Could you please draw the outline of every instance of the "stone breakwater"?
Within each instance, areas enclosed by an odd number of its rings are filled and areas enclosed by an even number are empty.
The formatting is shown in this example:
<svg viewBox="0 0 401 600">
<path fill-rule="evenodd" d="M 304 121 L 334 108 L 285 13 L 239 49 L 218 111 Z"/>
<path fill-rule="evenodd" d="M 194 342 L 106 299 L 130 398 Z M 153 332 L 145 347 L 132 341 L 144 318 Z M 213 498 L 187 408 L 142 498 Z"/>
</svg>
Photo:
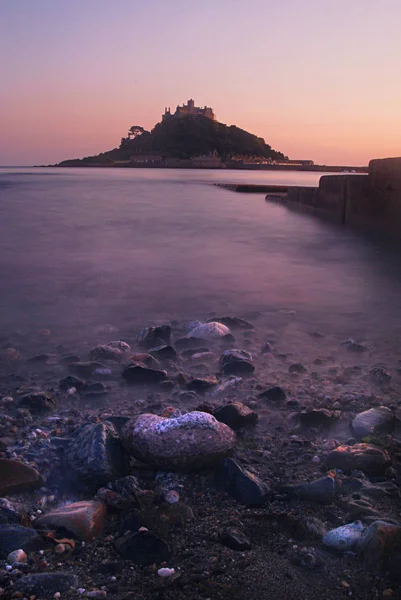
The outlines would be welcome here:
<svg viewBox="0 0 401 600">
<path fill-rule="evenodd" d="M 401 522 L 399 518 L 401 470 L 400 366 L 380 363 L 374 349 L 362 340 L 349 339 L 338 345 L 335 356 L 321 356 L 322 333 L 314 332 L 310 339 L 316 355 L 313 360 L 300 349 L 298 358 L 282 353 L 278 336 L 263 337 L 253 323 L 238 317 L 219 317 L 208 322 L 178 323 L 146 327 L 136 336 L 88 346 L 87 351 L 66 353 L 59 346 L 30 356 L 6 341 L 1 352 L 0 375 L 0 598 L 127 598 L 134 594 L 136 599 L 206 597 L 243 599 L 247 596 L 259 597 L 344 598 L 344 593 L 359 598 L 398 596 L 401 582 Z"/>
</svg>

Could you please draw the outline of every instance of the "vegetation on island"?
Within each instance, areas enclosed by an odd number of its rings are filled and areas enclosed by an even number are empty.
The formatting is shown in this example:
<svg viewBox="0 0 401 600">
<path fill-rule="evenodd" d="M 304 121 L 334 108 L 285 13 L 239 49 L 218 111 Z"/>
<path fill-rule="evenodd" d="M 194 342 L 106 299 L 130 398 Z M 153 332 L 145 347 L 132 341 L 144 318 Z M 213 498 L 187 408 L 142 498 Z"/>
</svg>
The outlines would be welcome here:
<svg viewBox="0 0 401 600">
<path fill-rule="evenodd" d="M 155 155 L 165 158 L 187 159 L 198 156 L 203 156 L 215 152 L 224 160 L 228 160 L 234 156 L 256 156 L 274 160 L 286 160 L 284 154 L 273 149 L 263 139 L 233 125 L 229 126 L 202 116 L 186 116 L 179 118 L 173 118 L 157 123 L 150 132 L 145 130 L 142 126 L 134 125 L 129 129 L 127 137 L 122 138 L 119 147 L 101 154 L 80 159 L 67 160 L 60 163 L 61 166 L 105 165 L 119 162 L 130 161 L 132 157 L 144 155 Z"/>
</svg>

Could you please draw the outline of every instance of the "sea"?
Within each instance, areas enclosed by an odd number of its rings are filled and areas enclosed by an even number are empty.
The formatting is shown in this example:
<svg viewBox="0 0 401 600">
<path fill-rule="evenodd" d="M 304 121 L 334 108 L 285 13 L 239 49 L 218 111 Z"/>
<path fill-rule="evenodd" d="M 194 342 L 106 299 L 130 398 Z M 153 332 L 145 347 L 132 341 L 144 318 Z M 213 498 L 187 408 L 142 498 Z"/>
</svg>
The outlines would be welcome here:
<svg viewBox="0 0 401 600">
<path fill-rule="evenodd" d="M 287 171 L 263 171 L 67 168 L 0 168 L 0 332 L 3 337 L 19 334 L 26 340 L 37 339 L 41 331 L 51 332 L 53 341 L 72 349 L 116 338 L 133 340 L 140 328 L 154 324 L 201 321 L 214 316 L 239 316 L 249 319 L 260 329 L 262 339 L 274 339 L 284 351 L 299 359 L 310 351 L 310 337 L 317 332 L 326 339 L 320 351 L 330 353 L 348 338 L 364 341 L 377 351 L 377 361 L 397 366 L 401 337 L 401 286 L 399 248 L 367 232 L 354 231 L 310 215 L 298 213 L 281 204 L 265 200 L 264 194 L 240 194 L 218 187 L 216 183 L 256 183 L 316 186 L 322 173 Z"/>
</svg>

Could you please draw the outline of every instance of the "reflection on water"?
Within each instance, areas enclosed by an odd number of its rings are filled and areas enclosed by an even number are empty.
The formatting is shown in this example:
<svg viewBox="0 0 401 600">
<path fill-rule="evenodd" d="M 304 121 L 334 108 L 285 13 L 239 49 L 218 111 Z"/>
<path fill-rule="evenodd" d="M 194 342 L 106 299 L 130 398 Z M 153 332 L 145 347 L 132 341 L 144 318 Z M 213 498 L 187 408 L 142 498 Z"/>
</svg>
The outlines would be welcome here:
<svg viewBox="0 0 401 600">
<path fill-rule="evenodd" d="M 150 322 L 203 317 L 213 312 L 243 315 L 260 311 L 259 323 L 265 330 L 281 328 L 288 336 L 300 329 L 320 329 L 339 339 L 352 336 L 372 340 L 389 350 L 397 348 L 401 327 L 399 311 L 400 283 L 398 263 L 391 251 L 363 236 L 305 215 L 296 214 L 279 205 L 265 202 L 262 195 L 237 194 L 209 185 L 215 181 L 315 185 L 320 177 L 318 173 L 278 172 L 61 169 L 4 170 L 0 171 L 0 325 L 4 334 L 16 329 L 28 333 L 46 327 L 58 332 L 60 336 L 88 337 L 97 326 L 107 323 L 132 330 Z"/>
</svg>

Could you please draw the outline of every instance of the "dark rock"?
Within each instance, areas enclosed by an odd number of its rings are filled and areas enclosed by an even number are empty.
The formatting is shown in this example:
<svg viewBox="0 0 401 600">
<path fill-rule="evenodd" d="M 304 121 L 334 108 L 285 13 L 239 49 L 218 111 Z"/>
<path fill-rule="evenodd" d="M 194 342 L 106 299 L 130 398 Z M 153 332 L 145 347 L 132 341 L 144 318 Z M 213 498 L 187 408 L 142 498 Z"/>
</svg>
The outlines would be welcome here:
<svg viewBox="0 0 401 600">
<path fill-rule="evenodd" d="M 80 357 L 76 355 L 65 355 L 60 359 L 59 364 L 66 365 L 68 365 L 72 363 L 80 362 Z"/>
<path fill-rule="evenodd" d="M 14 504 L 5 498 L 0 498 L 0 524 L 19 524 L 21 521 L 21 511 L 20 507 Z"/>
<path fill-rule="evenodd" d="M 233 402 L 233 403 L 218 407 L 214 412 L 213 415 L 217 420 L 227 425 L 233 429 L 238 429 L 242 427 L 255 425 L 258 420 L 258 414 L 250 409 L 245 405 L 239 402 Z"/>
<path fill-rule="evenodd" d="M 140 353 L 136 353 L 130 357 L 130 362 L 135 363 L 139 363 L 143 364 L 147 367 L 157 369 L 160 367 L 160 362 L 154 357 L 151 354 L 142 352 Z"/>
<path fill-rule="evenodd" d="M 37 414 L 53 410 L 57 406 L 53 398 L 47 394 L 43 392 L 32 392 L 23 395 L 18 398 L 16 404 L 18 408 L 27 408 L 32 414 Z"/>
<path fill-rule="evenodd" d="M 232 345 L 236 340 L 234 336 L 230 333 L 228 333 L 226 334 L 220 338 L 220 342 L 221 341 L 223 346 L 228 345 Z"/>
<path fill-rule="evenodd" d="M 167 372 L 163 370 L 152 369 L 145 366 L 139 363 L 134 363 L 126 366 L 123 371 L 122 374 L 124 378 L 128 382 L 134 384 L 156 384 L 162 381 L 167 379 Z"/>
<path fill-rule="evenodd" d="M 137 338 L 137 341 L 139 346 L 147 349 L 159 346 L 164 344 L 169 345 L 171 341 L 171 327 L 167 325 L 155 327 L 148 327 L 141 331 Z"/>
<path fill-rule="evenodd" d="M 59 381 L 59 385 L 60 389 L 64 391 L 70 389 L 68 388 L 74 387 L 79 391 L 84 389 L 86 386 L 86 382 L 83 380 L 77 377 L 72 375 L 68 375 Z"/>
<path fill-rule="evenodd" d="M 243 551 L 251 549 L 251 544 L 249 540 L 239 529 L 233 528 L 228 528 L 222 533 L 221 538 L 221 542 L 228 547 L 234 550 L 239 551 Z"/>
<path fill-rule="evenodd" d="M 84 482 L 92 489 L 98 488 L 116 479 L 126 476 L 129 472 L 129 466 L 127 454 L 123 448 L 116 430 L 112 424 L 108 421 L 96 424 L 86 424 L 79 430 L 77 435 L 72 441 L 66 453 L 66 461 L 68 466 L 72 471 L 75 477 Z"/>
<path fill-rule="evenodd" d="M 258 477 L 252 473 L 242 468 L 235 460 L 229 458 L 224 461 L 223 469 L 217 473 L 219 478 L 218 485 L 224 486 L 226 492 L 241 503 L 247 506 L 258 506 L 263 504 L 267 501 L 270 491 L 269 486 Z"/>
<path fill-rule="evenodd" d="M 349 339 L 341 343 L 341 345 L 351 352 L 362 353 L 372 349 L 367 345 L 368 344 L 358 342 L 353 339 Z"/>
<path fill-rule="evenodd" d="M 216 322 L 221 323 L 230 329 L 234 329 L 253 330 L 255 329 L 253 325 L 247 321 L 238 317 L 223 317 L 219 318 L 208 319 L 207 323 L 212 322 Z"/>
<path fill-rule="evenodd" d="M 261 348 L 261 353 L 263 354 L 272 353 L 272 348 L 270 343 L 268 342 L 264 342 Z"/>
<path fill-rule="evenodd" d="M 286 402 L 286 407 L 292 409 L 294 409 L 299 408 L 300 404 L 299 401 L 295 400 L 296 399 L 291 399 Z"/>
<path fill-rule="evenodd" d="M 175 343 L 176 348 L 180 350 L 187 350 L 194 349 L 197 353 L 204 345 L 204 340 L 199 338 L 189 337 L 183 337 L 176 340 Z"/>
<path fill-rule="evenodd" d="M 85 396 L 96 395 L 102 395 L 108 393 L 108 390 L 105 384 L 99 381 L 95 382 L 88 382 L 84 391 Z"/>
<path fill-rule="evenodd" d="M 223 423 L 219 423 L 212 415 L 196 411 L 170 418 L 165 418 L 150 414 L 143 414 L 127 423 L 124 427 L 122 433 L 122 440 L 129 453 L 138 459 L 162 469 L 173 470 L 208 466 L 213 465 L 219 460 L 231 454 L 236 442 L 236 437 L 233 431 Z"/>
<path fill-rule="evenodd" d="M 377 520 L 370 525 L 362 534 L 358 542 L 357 549 L 362 555 L 364 560 L 369 568 L 375 571 L 382 569 L 387 570 L 389 559 L 401 554 L 401 526 L 395 525 L 382 521 Z"/>
<path fill-rule="evenodd" d="M 240 375 L 251 374 L 255 368 L 252 362 L 252 355 L 248 352 L 244 350 L 234 349 L 227 350 L 221 355 L 219 365 L 220 371 L 227 375 L 235 374 Z"/>
<path fill-rule="evenodd" d="M 307 369 L 300 363 L 294 363 L 289 366 L 289 373 L 292 373 L 303 374 L 307 372 Z"/>
<path fill-rule="evenodd" d="M 336 468 L 348 472 L 357 469 L 369 475 L 379 475 L 383 473 L 390 464 L 390 458 L 386 451 L 372 445 L 363 443 L 359 443 L 351 446 L 340 446 L 329 453 L 326 459 L 327 468 Z"/>
<path fill-rule="evenodd" d="M 308 483 L 304 483 L 296 485 L 292 485 L 284 486 L 281 491 L 291 496 L 304 500 L 324 504 L 329 504 L 333 502 L 336 494 L 336 488 L 335 479 L 329 475 Z"/>
<path fill-rule="evenodd" d="M 140 487 L 138 479 L 135 476 L 129 475 L 125 477 L 115 481 L 111 482 L 107 485 L 107 488 L 130 500 L 136 500 L 136 494 L 142 491 Z"/>
<path fill-rule="evenodd" d="M 27 359 L 27 363 L 40 364 L 46 364 L 52 357 L 52 355 L 46 353 L 42 353 L 31 357 Z"/>
<path fill-rule="evenodd" d="M 274 402 L 275 401 L 284 401 L 286 398 L 286 393 L 282 388 L 278 386 L 274 386 L 264 391 L 259 394 L 258 395 L 259 398 Z"/>
<path fill-rule="evenodd" d="M 134 418 L 132 416 L 128 416 L 110 415 L 112 416 L 108 416 L 103 420 L 109 422 L 113 424 L 119 435 L 121 434 L 121 431 L 124 425 L 132 418 Z"/>
<path fill-rule="evenodd" d="M 52 572 L 48 573 L 40 573 L 27 575 L 18 580 L 15 585 L 15 589 L 27 596 L 34 596 L 46 598 L 52 597 L 57 592 L 63 593 L 68 591 L 72 588 L 78 587 L 78 579 L 73 573 L 65 572 Z"/>
<path fill-rule="evenodd" d="M 79 376 L 79 377 L 90 378 L 94 373 L 98 369 L 107 369 L 107 366 L 103 363 L 95 361 L 81 361 L 83 362 L 70 363 L 68 364 L 69 370 Z"/>
<path fill-rule="evenodd" d="M 150 349 L 149 352 L 152 356 L 161 361 L 166 360 L 177 360 L 177 353 L 175 349 L 170 345 L 160 345 L 162 346 L 155 347 Z"/>
<path fill-rule="evenodd" d="M 27 551 L 34 547 L 42 540 L 34 530 L 19 525 L 9 524 L 0 524 L 0 559 L 5 560 L 10 553 L 15 550 L 20 549 Z"/>
<path fill-rule="evenodd" d="M 379 406 L 379 407 L 368 410 L 358 414 L 352 421 L 351 426 L 356 439 L 361 439 L 367 436 L 374 435 L 381 433 L 389 433 L 394 429 L 395 421 L 394 413 L 388 408 L 384 406 Z"/>
<path fill-rule="evenodd" d="M 200 347 L 196 348 L 190 348 L 182 352 L 181 355 L 184 358 L 191 358 L 194 354 L 203 353 L 207 353 L 209 352 L 209 348 L 205 347 Z"/>
<path fill-rule="evenodd" d="M 149 531 L 140 531 L 123 537 L 117 540 L 116 547 L 118 551 L 124 559 L 129 560 L 140 565 L 150 565 L 154 563 L 160 563 L 170 559 L 171 553 L 168 544 L 163 540 Z"/>
<path fill-rule="evenodd" d="M 213 376 L 201 378 L 195 378 L 186 384 L 186 389 L 192 391 L 199 393 L 205 392 L 209 390 L 218 384 L 217 378 Z"/>
<path fill-rule="evenodd" d="M 21 462 L 14 460 L 0 459 L 0 496 L 4 496 L 10 494 L 35 489 L 43 485 L 43 479 L 37 470 Z"/>
<path fill-rule="evenodd" d="M 371 370 L 369 375 L 371 380 L 379 386 L 388 386 L 390 383 L 392 378 L 390 374 L 385 368 L 381 367 L 376 367 Z"/>
<path fill-rule="evenodd" d="M 98 500 L 89 500 L 63 505 L 38 518 L 34 525 L 39 528 L 50 528 L 57 531 L 59 530 L 68 532 L 76 539 L 87 541 L 91 541 L 99 536 L 103 533 L 105 517 L 107 512 L 106 505 L 102 502 Z"/>
<path fill-rule="evenodd" d="M 338 412 L 322 408 L 318 409 L 314 409 L 303 411 L 300 413 L 299 417 L 301 425 L 307 427 L 329 427 L 338 421 L 339 417 L 339 413 Z"/>
</svg>

